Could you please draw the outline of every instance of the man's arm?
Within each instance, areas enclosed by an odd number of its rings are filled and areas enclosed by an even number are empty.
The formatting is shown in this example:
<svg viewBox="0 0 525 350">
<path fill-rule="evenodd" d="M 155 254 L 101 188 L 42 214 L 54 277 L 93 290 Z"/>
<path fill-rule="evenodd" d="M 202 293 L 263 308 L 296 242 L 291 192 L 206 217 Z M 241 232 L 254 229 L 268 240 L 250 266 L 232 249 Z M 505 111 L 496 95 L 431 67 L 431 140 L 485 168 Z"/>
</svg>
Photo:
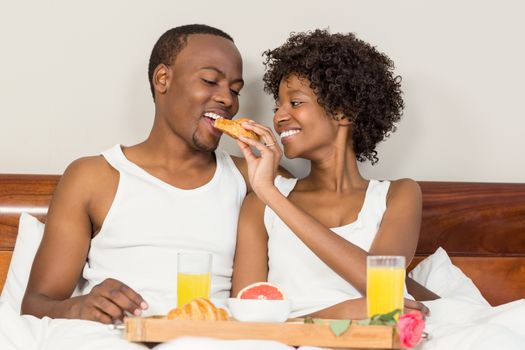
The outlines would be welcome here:
<svg viewBox="0 0 525 350">
<path fill-rule="evenodd" d="M 124 312 L 138 313 L 144 305 L 142 297 L 117 280 L 107 280 L 97 286 L 87 295 L 71 298 L 71 294 L 80 278 L 86 260 L 92 237 L 93 229 L 96 225 L 92 216 L 94 209 L 105 206 L 97 201 L 103 198 L 99 195 L 113 197 L 114 193 L 106 194 L 112 174 L 109 165 L 100 157 L 92 157 L 78 160 L 72 163 L 64 173 L 55 191 L 49 210 L 44 235 L 34 260 L 26 292 L 22 304 L 22 313 L 39 317 L 48 316 L 54 318 L 74 318 L 94 320 L 106 323 L 122 318 Z M 115 181 L 118 183 L 118 174 Z"/>
</svg>

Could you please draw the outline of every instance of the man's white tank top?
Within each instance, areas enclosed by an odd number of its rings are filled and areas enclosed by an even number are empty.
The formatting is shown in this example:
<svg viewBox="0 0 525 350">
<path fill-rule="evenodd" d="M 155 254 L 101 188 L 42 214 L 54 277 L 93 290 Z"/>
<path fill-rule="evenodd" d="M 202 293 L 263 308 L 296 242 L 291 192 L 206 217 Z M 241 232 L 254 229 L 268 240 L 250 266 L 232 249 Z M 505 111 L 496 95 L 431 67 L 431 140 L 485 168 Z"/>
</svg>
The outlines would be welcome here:
<svg viewBox="0 0 525 350">
<path fill-rule="evenodd" d="M 115 197 L 99 233 L 92 239 L 87 261 L 82 276 L 88 281 L 81 293 L 88 293 L 93 287 L 107 278 L 113 278 L 121 281 L 142 295 L 150 306 L 145 315 L 164 314 L 177 305 L 177 253 L 186 251 L 212 252 L 212 271 L 211 298 L 221 305 L 230 294 L 232 272 L 239 210 L 246 193 L 246 185 L 242 176 L 229 155 L 222 151 L 215 151 L 217 165 L 213 178 L 206 184 L 196 189 L 186 190 L 174 187 L 153 176 L 126 158 L 120 146 L 116 145 L 102 154 L 110 165 L 119 171 L 120 177 Z"/>
<path fill-rule="evenodd" d="M 268 281 L 281 287 L 286 296 L 292 301 L 292 310 L 291 317 L 297 317 L 307 315 L 347 300 L 362 297 L 361 293 L 329 267 L 308 248 L 275 213 L 271 208 L 265 207 L 264 222 L 269 237 L 268 244 L 269 270 Z M 380 226 L 386 207 L 386 199 L 390 183 L 389 181 L 370 180 L 366 193 L 363 205 L 356 220 L 352 223 L 330 229 L 337 234 L 368 252 Z M 275 181 L 275 185 L 283 195 L 288 196 L 297 183 L 297 179 L 289 179 L 278 176 Z"/>
</svg>

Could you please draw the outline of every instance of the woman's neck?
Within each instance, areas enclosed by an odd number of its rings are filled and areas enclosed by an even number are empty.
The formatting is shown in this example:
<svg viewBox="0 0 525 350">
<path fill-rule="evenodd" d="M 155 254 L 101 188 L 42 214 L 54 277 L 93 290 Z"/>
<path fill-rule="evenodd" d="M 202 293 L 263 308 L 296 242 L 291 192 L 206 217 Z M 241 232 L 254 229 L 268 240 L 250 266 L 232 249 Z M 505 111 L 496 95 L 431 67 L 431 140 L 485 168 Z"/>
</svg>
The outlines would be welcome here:
<svg viewBox="0 0 525 350">
<path fill-rule="evenodd" d="M 343 194 L 358 188 L 366 187 L 367 181 L 361 175 L 358 169 L 354 151 L 347 151 L 345 152 L 335 152 L 328 157 L 318 161 L 312 161 L 310 174 L 304 179 L 311 187 L 312 190 L 324 190 Z"/>
<path fill-rule="evenodd" d="M 368 182 L 360 174 L 357 164 L 355 152 L 353 150 L 348 139 L 349 133 L 349 129 L 340 129 L 337 134 L 333 144 L 328 148 L 319 151 L 311 160 L 311 169 L 309 175 L 302 181 L 304 186 L 310 190 L 323 190 L 342 194 L 350 192 L 356 189 L 366 188 Z"/>
</svg>

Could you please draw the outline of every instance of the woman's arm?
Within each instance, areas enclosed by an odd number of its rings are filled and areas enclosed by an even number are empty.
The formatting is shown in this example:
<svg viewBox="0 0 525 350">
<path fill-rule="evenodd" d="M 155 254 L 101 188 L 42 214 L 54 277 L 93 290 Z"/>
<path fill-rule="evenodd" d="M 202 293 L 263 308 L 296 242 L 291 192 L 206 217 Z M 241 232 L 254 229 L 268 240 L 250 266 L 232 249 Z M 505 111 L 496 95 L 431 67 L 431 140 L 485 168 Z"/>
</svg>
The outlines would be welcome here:
<svg viewBox="0 0 525 350">
<path fill-rule="evenodd" d="M 421 217 L 421 192 L 418 184 L 412 180 L 399 180 L 391 183 L 387 199 L 387 207 L 380 227 L 369 252 L 367 252 L 336 234 L 310 215 L 290 201 L 276 188 L 273 182 L 281 152 L 278 147 L 268 147 L 259 142 L 240 137 L 238 144 L 246 159 L 248 164 L 249 179 L 254 191 L 262 202 L 270 207 L 302 241 L 307 246 L 328 266 L 362 293 L 366 295 L 366 256 L 371 255 L 405 255 L 407 266 L 413 257 L 418 240 Z M 266 127 L 253 123 L 245 126 L 261 136 L 264 142 L 269 142 L 271 137 L 270 133 Z M 255 156 L 248 145 L 258 148 L 261 157 Z"/>
<path fill-rule="evenodd" d="M 348 300 L 308 315 L 316 318 L 335 319 L 362 319 L 367 318 L 367 312 L 366 297 Z M 420 311 L 423 315 L 428 316 L 429 314 L 429 309 L 423 304 L 417 301 L 405 299 L 404 304 L 404 314 L 414 310 Z"/>
<path fill-rule="evenodd" d="M 369 252 L 372 255 L 401 255 L 405 256 L 405 262 L 407 267 L 411 262 L 417 247 L 419 236 L 421 222 L 422 200 L 421 191 L 418 184 L 412 180 L 405 179 L 392 182 L 387 201 L 387 210 L 384 215 L 380 228 Z M 434 300 L 440 297 L 413 280 L 407 276 L 406 281 L 407 291 L 417 300 Z M 401 236 L 407 237 L 406 241 L 400 241 Z"/>
<path fill-rule="evenodd" d="M 366 252 L 333 232 L 307 213 L 283 196 L 275 187 L 261 192 L 261 200 L 267 204 L 296 235 L 300 240 L 334 271 L 350 283 L 363 294 L 365 294 L 366 286 Z"/>
<path fill-rule="evenodd" d="M 387 202 L 387 207 L 380 227 L 369 252 L 367 252 L 336 234 L 286 198 L 274 186 L 259 192 L 260 199 L 270 207 L 311 250 L 333 270 L 350 283 L 363 294 L 366 294 L 366 256 L 371 255 L 404 255 L 408 264 L 411 260 L 416 248 L 419 232 L 421 209 L 421 193 L 418 184 L 411 180 L 401 180 L 392 183 Z"/>
<path fill-rule="evenodd" d="M 237 243 L 234 261 L 231 295 L 235 297 L 240 290 L 251 283 L 267 281 L 268 271 L 268 256 L 267 252 L 268 236 L 264 224 L 264 211 L 265 205 L 260 201 L 253 191 L 245 199 L 241 208 L 238 225 Z"/>
<path fill-rule="evenodd" d="M 406 275 L 406 286 L 409 293 L 417 300 L 422 301 L 426 301 L 435 300 L 440 298 L 440 296 L 431 291 Z"/>
<path fill-rule="evenodd" d="M 405 261 L 407 267 L 409 265 L 414 255 L 418 243 L 421 220 L 422 199 L 420 187 L 415 181 L 408 179 L 404 179 L 391 182 L 387 198 L 386 209 L 379 229 L 369 251 L 369 255 L 398 255 L 405 256 Z"/>
</svg>

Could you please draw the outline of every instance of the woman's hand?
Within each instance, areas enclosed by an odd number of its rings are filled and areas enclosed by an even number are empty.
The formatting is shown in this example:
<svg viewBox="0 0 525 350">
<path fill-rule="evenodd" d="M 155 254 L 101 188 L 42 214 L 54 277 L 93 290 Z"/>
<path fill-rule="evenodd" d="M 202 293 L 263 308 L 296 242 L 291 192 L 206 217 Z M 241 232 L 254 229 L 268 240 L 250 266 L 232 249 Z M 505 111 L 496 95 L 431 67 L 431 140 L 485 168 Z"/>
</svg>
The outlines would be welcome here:
<svg viewBox="0 0 525 350">
<path fill-rule="evenodd" d="M 250 183 L 254 191 L 261 200 L 264 201 L 264 194 L 266 190 L 274 186 L 274 181 L 282 154 L 281 150 L 272 131 L 267 127 L 252 121 L 241 124 L 244 128 L 252 131 L 259 135 L 261 142 L 257 141 L 241 136 L 237 142 L 247 162 L 248 168 L 248 175 Z M 255 155 L 249 145 L 255 148 L 260 152 L 260 156 Z"/>
<path fill-rule="evenodd" d="M 309 316 L 314 318 L 337 319 L 364 319 L 367 317 L 366 314 L 366 298 L 364 297 L 359 298 L 347 300 L 311 314 Z"/>
<path fill-rule="evenodd" d="M 426 317 L 430 315 L 430 311 L 429 308 L 422 303 L 421 302 L 408 299 L 404 298 L 404 312 L 402 313 L 407 313 L 411 311 L 415 310 L 420 312 Z"/>
<path fill-rule="evenodd" d="M 367 303 L 366 297 L 360 297 L 362 298 L 351 299 L 332 306 L 309 315 L 310 316 L 316 318 L 341 319 L 363 319 L 367 318 Z M 429 316 L 429 310 L 425 305 L 420 302 L 404 298 L 404 307 L 403 314 L 415 310 L 421 312 L 424 317 Z"/>
</svg>

